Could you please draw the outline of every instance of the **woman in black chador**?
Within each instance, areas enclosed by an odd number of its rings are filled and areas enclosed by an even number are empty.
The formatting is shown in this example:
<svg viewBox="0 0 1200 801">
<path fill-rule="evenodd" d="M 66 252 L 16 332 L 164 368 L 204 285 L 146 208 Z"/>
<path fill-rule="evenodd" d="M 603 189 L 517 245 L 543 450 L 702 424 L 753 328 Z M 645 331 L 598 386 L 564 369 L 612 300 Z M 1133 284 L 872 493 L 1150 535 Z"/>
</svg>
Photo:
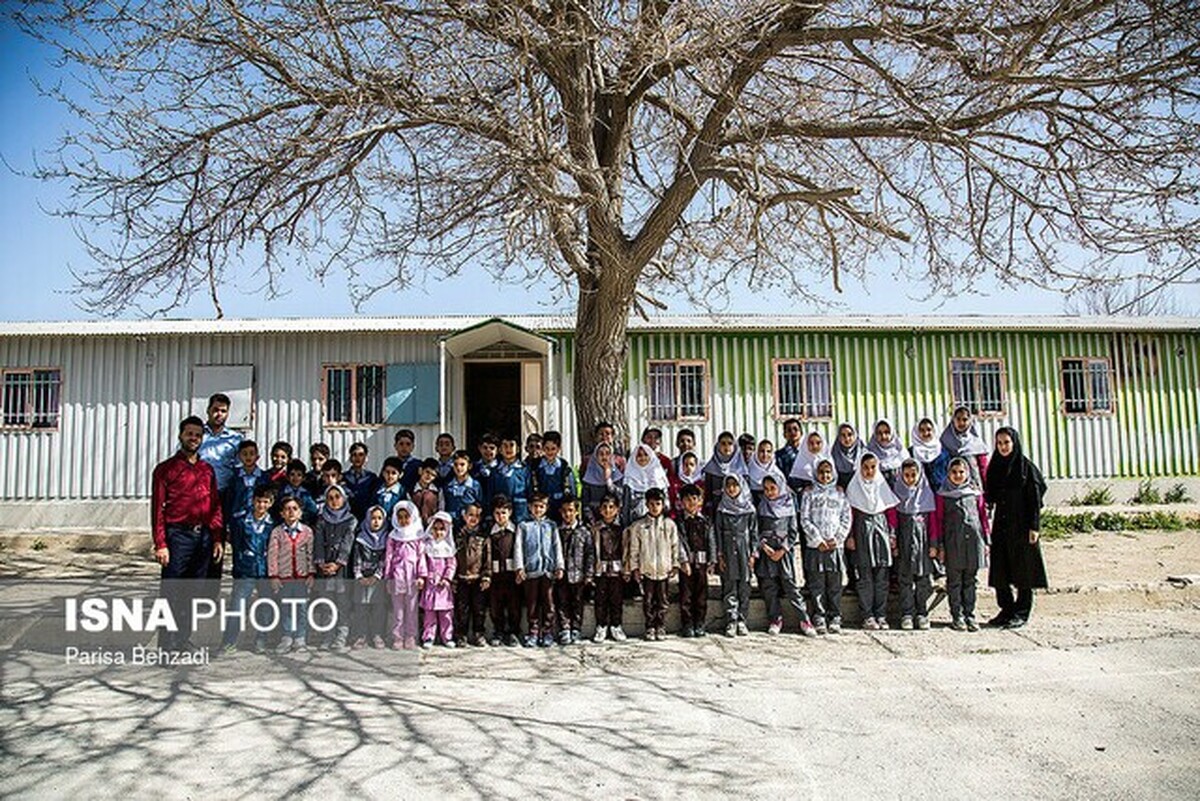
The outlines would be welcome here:
<svg viewBox="0 0 1200 801">
<path fill-rule="evenodd" d="M 997 430 L 994 438 L 995 448 L 987 467 L 985 481 L 985 500 L 995 509 L 992 531 L 991 555 L 988 584 L 995 589 L 1000 612 L 989 624 L 1014 629 L 1025 625 L 1031 613 L 1034 589 L 1049 586 L 1039 544 L 1040 512 L 1046 485 L 1040 470 L 1024 455 L 1018 433 L 1009 426 Z"/>
</svg>

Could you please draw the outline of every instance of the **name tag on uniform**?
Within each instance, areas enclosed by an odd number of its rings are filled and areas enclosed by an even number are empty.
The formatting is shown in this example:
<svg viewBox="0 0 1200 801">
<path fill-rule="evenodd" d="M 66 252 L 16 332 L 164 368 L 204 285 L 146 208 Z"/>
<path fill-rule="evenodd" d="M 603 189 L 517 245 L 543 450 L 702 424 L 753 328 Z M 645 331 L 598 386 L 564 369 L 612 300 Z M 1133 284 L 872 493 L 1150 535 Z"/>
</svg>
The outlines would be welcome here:
<svg viewBox="0 0 1200 801">
<path fill-rule="evenodd" d="M 506 560 L 506 570 L 511 571 L 517 570 L 517 566 L 515 558 L 510 558 Z"/>
<path fill-rule="evenodd" d="M 501 565 L 500 561 L 493 560 L 492 563 L 492 572 L 497 573 L 501 572 Z"/>
<path fill-rule="evenodd" d="M 615 572 L 621 572 L 622 567 L 622 563 L 619 561 L 613 561 L 608 563 L 608 570 Z"/>
<path fill-rule="evenodd" d="M 707 563 L 707 553 L 704 551 L 697 551 L 693 560 L 694 562 L 701 563 Z"/>
</svg>

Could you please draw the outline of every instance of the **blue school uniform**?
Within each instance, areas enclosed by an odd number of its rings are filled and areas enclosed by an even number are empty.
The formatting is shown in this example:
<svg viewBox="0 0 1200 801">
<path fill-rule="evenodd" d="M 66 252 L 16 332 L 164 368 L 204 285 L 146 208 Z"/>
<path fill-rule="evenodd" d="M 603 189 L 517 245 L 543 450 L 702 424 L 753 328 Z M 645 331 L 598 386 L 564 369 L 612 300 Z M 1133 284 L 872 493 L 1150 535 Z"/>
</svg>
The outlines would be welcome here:
<svg viewBox="0 0 1200 801">
<path fill-rule="evenodd" d="M 228 527 L 229 543 L 232 553 L 232 584 L 227 608 L 247 611 L 256 592 L 260 598 L 270 597 L 270 588 L 267 579 L 268 574 L 267 555 L 271 533 L 277 522 L 269 514 L 260 519 L 254 518 L 252 513 L 234 519 Z M 223 646 L 235 645 L 243 629 L 242 618 L 230 619 L 222 638 Z M 260 648 L 265 644 L 265 636 L 260 629 L 255 637 Z M 269 625 L 264 612 L 260 611 L 259 627 Z"/>
<path fill-rule="evenodd" d="M 351 508 L 355 516 L 361 520 L 365 517 L 366 512 L 375 497 L 380 481 L 376 474 L 364 468 L 360 472 L 351 468 L 343 473 L 343 483 L 351 494 Z"/>
<path fill-rule="evenodd" d="M 240 464 L 232 478 L 227 495 L 227 503 L 226 507 L 227 517 L 231 520 L 252 515 L 254 491 L 258 486 L 271 484 L 267 475 L 261 468 L 256 466 L 253 472 L 247 474 Z"/>
<path fill-rule="evenodd" d="M 785 477 L 790 476 L 791 472 L 799 453 L 798 449 L 790 444 L 787 444 L 775 450 L 775 463 Z"/>
<path fill-rule="evenodd" d="M 419 482 L 419 471 L 422 460 L 414 456 L 410 456 L 404 462 L 399 483 L 403 486 L 406 494 L 410 494 Z"/>
<path fill-rule="evenodd" d="M 225 427 L 220 434 L 215 434 L 206 423 L 203 430 L 203 438 L 198 453 L 199 458 L 211 466 L 215 475 L 219 494 L 223 494 L 229 485 L 238 466 L 237 453 L 243 439 L 242 434 Z"/>
<path fill-rule="evenodd" d="M 453 477 L 448 481 L 442 491 L 444 510 L 450 513 L 455 523 L 461 522 L 463 509 L 470 504 L 484 505 L 482 489 L 479 482 L 474 478 L 468 475 L 465 481 L 460 481 Z"/>
<path fill-rule="evenodd" d="M 318 512 L 318 508 L 315 500 L 304 487 L 294 487 L 289 483 L 285 483 L 279 491 L 278 497 L 273 511 L 277 517 L 281 506 L 284 499 L 291 497 L 297 498 L 301 507 L 301 522 L 311 527 L 315 523 Z"/>
<path fill-rule="evenodd" d="M 494 473 L 494 494 L 504 494 L 511 500 L 513 507 L 512 519 L 514 523 L 520 523 L 530 519 L 528 507 L 528 499 L 531 489 L 531 474 L 525 463 L 519 458 L 510 464 L 502 462 Z"/>
<path fill-rule="evenodd" d="M 406 499 L 409 491 L 405 489 L 402 482 L 398 482 L 390 487 L 381 484 L 377 486 L 374 496 L 374 504 L 383 508 L 385 512 L 385 519 L 391 520 L 393 510 L 400 501 Z"/>
<path fill-rule="evenodd" d="M 577 497 L 575 474 L 570 465 L 560 457 L 556 458 L 553 463 L 544 457 L 538 462 L 533 476 L 536 488 L 540 492 L 547 495 L 549 499 L 549 517 L 555 520 L 560 519 L 559 512 L 564 502 Z"/>
<path fill-rule="evenodd" d="M 482 497 L 487 507 L 490 507 L 490 502 L 496 493 L 494 489 L 495 479 L 495 473 L 501 463 L 499 459 L 494 459 L 489 462 L 485 462 L 481 459 L 476 461 L 472 469 L 471 474 L 478 482 L 481 488 Z"/>
</svg>

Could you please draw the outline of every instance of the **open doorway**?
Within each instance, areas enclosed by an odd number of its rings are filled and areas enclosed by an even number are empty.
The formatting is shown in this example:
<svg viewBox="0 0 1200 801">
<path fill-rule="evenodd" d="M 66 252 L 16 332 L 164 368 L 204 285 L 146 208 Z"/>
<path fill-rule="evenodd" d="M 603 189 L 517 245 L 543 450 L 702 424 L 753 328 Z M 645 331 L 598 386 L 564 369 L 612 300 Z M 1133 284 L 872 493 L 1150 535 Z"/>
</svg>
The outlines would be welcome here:
<svg viewBox="0 0 1200 801">
<path fill-rule="evenodd" d="M 490 432 L 499 436 L 509 436 L 520 442 L 521 434 L 521 385 L 520 362 L 468 362 L 463 365 L 464 375 L 464 402 L 466 421 L 466 448 L 475 455 L 480 440 L 484 434 Z"/>
</svg>

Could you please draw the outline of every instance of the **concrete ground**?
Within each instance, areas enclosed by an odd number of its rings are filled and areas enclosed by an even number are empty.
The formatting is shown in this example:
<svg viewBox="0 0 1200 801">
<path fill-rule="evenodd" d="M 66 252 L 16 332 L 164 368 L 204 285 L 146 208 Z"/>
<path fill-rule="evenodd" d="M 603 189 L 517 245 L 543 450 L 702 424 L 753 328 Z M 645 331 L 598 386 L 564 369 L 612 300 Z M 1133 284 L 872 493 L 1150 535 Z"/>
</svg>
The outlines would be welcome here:
<svg viewBox="0 0 1200 801">
<path fill-rule="evenodd" d="M 365 651 L 280 658 L 240 654 L 193 669 L 66 667 L 60 654 L 0 648 L 0 797 L 415 797 L 612 796 L 649 798 L 730 795 L 813 798 L 1200 798 L 1200 597 L 1194 585 L 1173 586 L 1166 576 L 1200 576 L 1197 532 L 1082 536 L 1046 544 L 1047 562 L 1058 591 L 1039 596 L 1032 624 L 1021 631 L 954 632 L 942 625 L 927 633 L 855 631 L 813 642 L 791 635 L 578 646 L 546 649 L 437 649 L 423 654 Z M 92 578 L 146 572 L 142 563 L 109 554 L 84 556 L 80 565 L 58 553 L 0 551 L 0 576 Z M 0 597 L 0 630 L 17 626 L 30 591 L 9 583 Z"/>
</svg>

